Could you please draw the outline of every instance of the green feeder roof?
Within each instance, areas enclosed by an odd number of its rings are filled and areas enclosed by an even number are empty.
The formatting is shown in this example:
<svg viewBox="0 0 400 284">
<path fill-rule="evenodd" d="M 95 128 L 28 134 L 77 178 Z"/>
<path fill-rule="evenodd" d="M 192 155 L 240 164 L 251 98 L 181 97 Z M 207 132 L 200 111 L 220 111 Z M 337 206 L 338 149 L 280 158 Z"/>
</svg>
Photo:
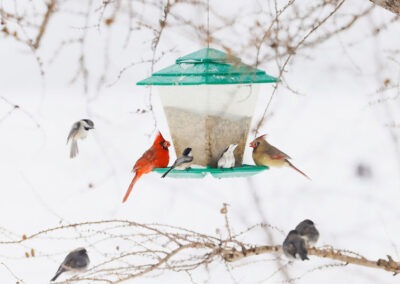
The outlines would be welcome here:
<svg viewBox="0 0 400 284">
<path fill-rule="evenodd" d="M 138 82 L 137 85 L 196 85 L 219 84 L 240 84 L 263 83 L 270 83 L 277 82 L 278 79 L 267 74 L 263 71 L 242 63 L 239 58 L 218 50 L 210 48 L 205 48 L 200 50 L 179 58 L 176 60 L 176 64 L 172 65 L 152 74 L 152 76 L 143 80 Z"/>
<path fill-rule="evenodd" d="M 243 165 L 242 166 L 229 169 L 207 167 L 203 168 L 189 168 L 184 170 L 180 170 L 174 169 L 168 174 L 168 177 L 177 178 L 204 178 L 207 174 L 211 174 L 214 178 L 225 178 L 246 177 L 251 176 L 260 173 L 260 172 L 268 169 L 268 167 L 263 166 Z M 160 174 L 164 174 L 169 168 L 156 168 L 152 170 Z"/>
</svg>

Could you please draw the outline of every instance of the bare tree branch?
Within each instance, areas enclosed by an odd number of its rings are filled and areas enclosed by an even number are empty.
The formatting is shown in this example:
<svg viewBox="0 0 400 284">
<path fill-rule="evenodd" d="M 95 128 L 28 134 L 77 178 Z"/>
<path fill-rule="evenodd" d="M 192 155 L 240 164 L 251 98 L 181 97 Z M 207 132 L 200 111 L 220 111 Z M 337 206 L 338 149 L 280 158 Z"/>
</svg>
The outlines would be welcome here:
<svg viewBox="0 0 400 284">
<path fill-rule="evenodd" d="M 400 271 L 400 263 L 393 260 L 389 254 L 385 260 L 381 258 L 375 261 L 366 258 L 358 254 L 352 253 L 346 250 L 342 250 L 331 248 L 317 248 L 313 247 L 308 249 L 308 255 L 313 255 L 322 258 L 327 258 L 343 262 L 347 264 L 352 264 L 367 267 L 378 269 L 382 269 L 386 271 L 393 272 L 396 276 Z M 237 261 L 242 259 L 248 257 L 256 255 L 276 253 L 280 252 L 282 246 L 279 245 L 275 246 L 257 246 L 247 249 L 243 251 L 225 251 L 223 256 L 226 261 Z"/>
<path fill-rule="evenodd" d="M 38 49 L 40 45 L 41 41 L 42 38 L 45 32 L 48 25 L 50 19 L 54 12 L 56 4 L 56 0 L 50 0 L 50 1 L 47 5 L 47 10 L 43 17 L 43 19 L 39 29 L 38 33 L 34 42 L 32 46 L 33 46 L 34 49 Z"/>
<path fill-rule="evenodd" d="M 400 15 L 400 1 L 396 0 L 369 0 L 373 3 L 395 14 Z"/>
<path fill-rule="evenodd" d="M 102 252 L 102 260 L 97 263 L 93 263 L 91 268 L 83 274 L 69 278 L 59 283 L 75 283 L 81 281 L 96 281 L 108 283 L 120 283 L 146 275 L 151 275 L 164 270 L 190 273 L 211 263 L 218 263 L 227 264 L 241 261 L 263 255 L 272 255 L 277 259 L 283 260 L 281 249 L 281 245 L 268 245 L 250 244 L 244 241 L 247 235 L 253 233 L 258 229 L 266 227 L 275 228 L 267 224 L 254 225 L 237 235 L 230 233 L 231 229 L 226 228 L 226 237 L 218 237 L 177 227 L 159 224 L 143 224 L 126 220 L 105 220 L 99 221 L 70 224 L 47 229 L 15 240 L 0 242 L 0 246 L 16 246 L 32 247 L 28 255 L 37 257 L 44 255 L 51 243 L 56 244 L 61 248 L 64 241 L 75 240 L 87 240 L 94 247 Z M 337 261 L 339 266 L 349 264 L 388 271 L 395 275 L 400 272 L 400 263 L 393 260 L 391 256 L 375 260 L 371 260 L 357 253 L 347 250 L 341 250 L 325 246 L 318 248 L 308 248 L 308 254 L 320 258 L 325 258 Z M 226 220 L 226 206 L 223 206 L 223 213 Z M 310 262 L 316 260 L 311 258 Z M 315 270 L 319 269 L 317 264 Z"/>
</svg>

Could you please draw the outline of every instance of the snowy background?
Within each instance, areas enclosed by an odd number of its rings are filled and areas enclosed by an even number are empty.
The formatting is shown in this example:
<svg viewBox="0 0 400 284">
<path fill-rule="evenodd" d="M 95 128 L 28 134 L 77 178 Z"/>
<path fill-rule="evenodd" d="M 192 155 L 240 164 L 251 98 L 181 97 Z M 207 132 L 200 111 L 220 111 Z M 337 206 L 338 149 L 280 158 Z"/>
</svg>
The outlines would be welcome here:
<svg viewBox="0 0 400 284">
<path fill-rule="evenodd" d="M 227 203 L 232 230 L 238 232 L 260 222 L 267 222 L 286 233 L 305 218 L 313 219 L 321 234 L 318 246 L 326 245 L 358 252 L 370 259 L 383 258 L 388 254 L 400 260 L 400 190 L 399 99 L 400 61 L 395 49 L 400 46 L 400 26 L 394 22 L 376 36 L 369 36 L 372 28 L 393 18 L 393 13 L 375 7 L 374 12 L 350 29 L 313 48 L 296 55 L 286 68 L 286 81 L 300 93 L 295 94 L 286 88 L 279 88 L 268 111 L 269 117 L 259 133 L 268 133 L 269 141 L 291 156 L 294 164 L 307 173 L 313 180 L 308 180 L 289 168 L 269 170 L 251 178 L 217 180 L 210 177 L 198 180 L 160 179 L 155 172 L 143 177 L 136 185 L 127 203 L 120 203 L 132 176 L 130 171 L 134 163 L 152 142 L 153 119 L 150 113 L 138 114 L 137 109 L 147 109 L 149 91 L 153 92 L 152 101 L 160 128 L 169 137 L 156 91 L 134 85 L 137 81 L 151 74 L 151 64 L 129 64 L 152 56 L 147 44 L 153 35 L 138 31 L 127 48 L 121 47 L 126 35 L 115 32 L 111 35 L 107 27 L 84 29 L 89 35 L 85 46 L 86 62 L 90 66 L 89 85 L 86 93 L 80 79 L 70 84 L 78 67 L 79 47 L 72 45 L 62 49 L 55 59 L 51 60 L 60 40 L 81 32 L 85 26 L 91 26 L 97 19 L 90 19 L 88 24 L 61 14 L 53 19 L 44 37 L 43 46 L 37 53 L 43 60 L 45 75 L 41 77 L 36 58 L 27 47 L 9 38 L 0 37 L 0 144 L 0 187 L 2 191 L 0 222 L 2 240 L 14 239 L 62 224 L 111 219 L 127 219 L 142 223 L 158 223 L 181 227 L 216 236 L 216 229 L 224 230 L 224 219 L 220 212 L 223 202 Z M 87 246 L 93 265 L 105 256 L 88 240 L 72 241 L 61 238 L 46 242 L 12 245 L 0 244 L 0 279 L 2 283 L 15 283 L 14 274 L 26 283 L 47 283 L 68 251 L 79 246 Z M 311 256 L 308 262 L 296 262 L 287 268 L 295 283 L 398 283 L 398 278 L 387 272 L 352 265 L 312 270 L 320 265 L 335 263 Z M 229 273 L 224 264 L 216 262 L 195 272 L 192 280 L 196 282 L 222 283 L 280 283 L 284 278 L 278 273 L 272 274 L 277 268 L 272 256 L 261 256 L 262 263 L 238 262 Z M 176 58 L 205 47 L 182 27 L 175 27 L 163 34 L 159 49 L 166 52 L 153 68 L 158 70 L 173 63 Z M 80 146 L 80 155 L 75 160 L 70 160 L 66 138 L 72 123 L 82 118 L 94 119 L 96 128 Z M 184 273 L 163 272 L 153 277 L 136 278 L 133 283 L 189 283 L 191 279 Z M 227 16 L 257 6 L 222 1 L 212 6 Z M 256 117 L 260 116 L 273 91 L 273 85 L 262 85 Z M 245 241 L 263 244 L 271 244 L 264 230 L 257 230 Z M 340 10 L 346 14 L 371 4 L 347 1 Z M 280 72 L 273 60 L 261 66 L 269 74 L 276 75 Z M 105 83 L 98 92 L 96 81 L 105 67 L 107 71 Z M 273 244 L 280 244 L 285 237 L 278 230 L 272 230 Z M 103 55 L 106 41 L 111 42 L 108 47 L 111 60 L 107 61 Z M 380 93 L 386 79 L 396 86 Z M 240 37 L 226 32 L 230 42 L 240 41 Z M 364 177 L 356 174 L 360 165 L 368 170 Z M 250 147 L 245 155 L 245 163 L 252 164 Z M 24 253 L 35 248 L 36 256 L 27 258 Z M 234 53 L 245 61 L 252 55 Z M 127 24 L 122 21 L 115 24 L 114 30 Z M 182 7 L 181 13 L 193 14 Z M 218 42 L 210 46 L 220 49 Z M 76 10 L 81 4 L 74 2 Z M 204 21 L 199 15 L 195 20 Z M 12 104 L 21 107 L 14 110 Z"/>
</svg>

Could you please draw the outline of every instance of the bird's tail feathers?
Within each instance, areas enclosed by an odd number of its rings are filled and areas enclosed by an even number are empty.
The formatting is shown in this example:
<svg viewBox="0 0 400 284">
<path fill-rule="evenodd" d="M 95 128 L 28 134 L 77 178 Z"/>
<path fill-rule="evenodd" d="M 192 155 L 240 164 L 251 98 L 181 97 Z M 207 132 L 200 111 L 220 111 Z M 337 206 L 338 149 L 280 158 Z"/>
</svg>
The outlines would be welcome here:
<svg viewBox="0 0 400 284">
<path fill-rule="evenodd" d="M 305 251 L 301 251 L 300 250 L 299 255 L 302 261 L 307 260 L 309 260 L 306 249 Z"/>
<path fill-rule="evenodd" d="M 298 248 L 297 250 L 298 250 L 297 252 L 302 261 L 307 260 L 309 260 L 308 255 L 308 253 L 305 242 L 302 242 Z"/>
<path fill-rule="evenodd" d="M 53 278 L 50 280 L 51 282 L 56 280 L 65 270 L 61 267 L 60 267 Z"/>
<path fill-rule="evenodd" d="M 132 190 L 134 185 L 141 176 L 142 174 L 137 172 L 136 173 L 130 184 L 126 193 L 123 199 L 122 203 L 126 202 L 126 201 L 128 198 Z"/>
<path fill-rule="evenodd" d="M 76 157 L 79 152 L 78 150 L 78 146 L 77 141 L 73 139 L 71 142 L 70 159 L 71 157 L 71 159 Z"/>
<path fill-rule="evenodd" d="M 169 173 L 173 168 L 174 170 L 174 167 L 170 167 L 161 177 L 161 178 L 165 178 Z"/>
<path fill-rule="evenodd" d="M 306 174 L 296 167 L 287 159 L 285 161 L 287 162 L 289 166 L 301 174 L 308 179 L 311 180 L 311 178 L 306 175 Z"/>
</svg>

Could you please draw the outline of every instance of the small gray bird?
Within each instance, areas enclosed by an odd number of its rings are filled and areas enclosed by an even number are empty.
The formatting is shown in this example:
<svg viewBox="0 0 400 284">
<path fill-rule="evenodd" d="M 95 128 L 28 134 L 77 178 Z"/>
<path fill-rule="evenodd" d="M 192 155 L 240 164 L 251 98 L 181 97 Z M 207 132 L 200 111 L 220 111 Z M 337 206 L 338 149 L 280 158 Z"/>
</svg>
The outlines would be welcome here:
<svg viewBox="0 0 400 284">
<path fill-rule="evenodd" d="M 308 219 L 305 220 L 299 223 L 295 229 L 305 241 L 307 247 L 310 247 L 315 245 L 319 238 L 319 233 L 315 226 L 314 222 Z"/>
<path fill-rule="evenodd" d="M 219 159 L 217 164 L 218 168 L 232 168 L 235 166 L 235 162 L 234 151 L 238 145 L 239 144 L 230 144 L 224 151 Z"/>
<path fill-rule="evenodd" d="M 86 138 L 88 134 L 89 130 L 94 129 L 94 124 L 92 120 L 88 119 L 83 119 L 79 121 L 78 121 L 73 124 L 68 136 L 67 140 L 67 144 L 71 139 L 71 143 L 70 158 L 75 158 L 78 153 L 78 146 L 77 142 L 79 138 L 80 139 L 82 140 Z"/>
<path fill-rule="evenodd" d="M 188 167 L 193 160 L 193 156 L 191 154 L 192 148 L 188 147 L 189 148 L 185 148 L 181 156 L 177 158 L 173 164 L 173 165 L 160 177 L 165 178 L 170 171 L 175 168 L 180 169 L 184 169 Z"/>
<path fill-rule="evenodd" d="M 55 281 L 62 273 L 67 271 L 78 272 L 86 270 L 88 268 L 90 261 L 85 248 L 77 248 L 69 253 L 65 258 L 61 265 L 59 267 L 55 275 L 51 280 L 51 281 Z"/>
<path fill-rule="evenodd" d="M 288 258 L 295 259 L 308 260 L 307 251 L 305 241 L 296 230 L 291 230 L 293 231 L 290 231 L 283 243 L 282 248 L 284 253 Z"/>
</svg>

